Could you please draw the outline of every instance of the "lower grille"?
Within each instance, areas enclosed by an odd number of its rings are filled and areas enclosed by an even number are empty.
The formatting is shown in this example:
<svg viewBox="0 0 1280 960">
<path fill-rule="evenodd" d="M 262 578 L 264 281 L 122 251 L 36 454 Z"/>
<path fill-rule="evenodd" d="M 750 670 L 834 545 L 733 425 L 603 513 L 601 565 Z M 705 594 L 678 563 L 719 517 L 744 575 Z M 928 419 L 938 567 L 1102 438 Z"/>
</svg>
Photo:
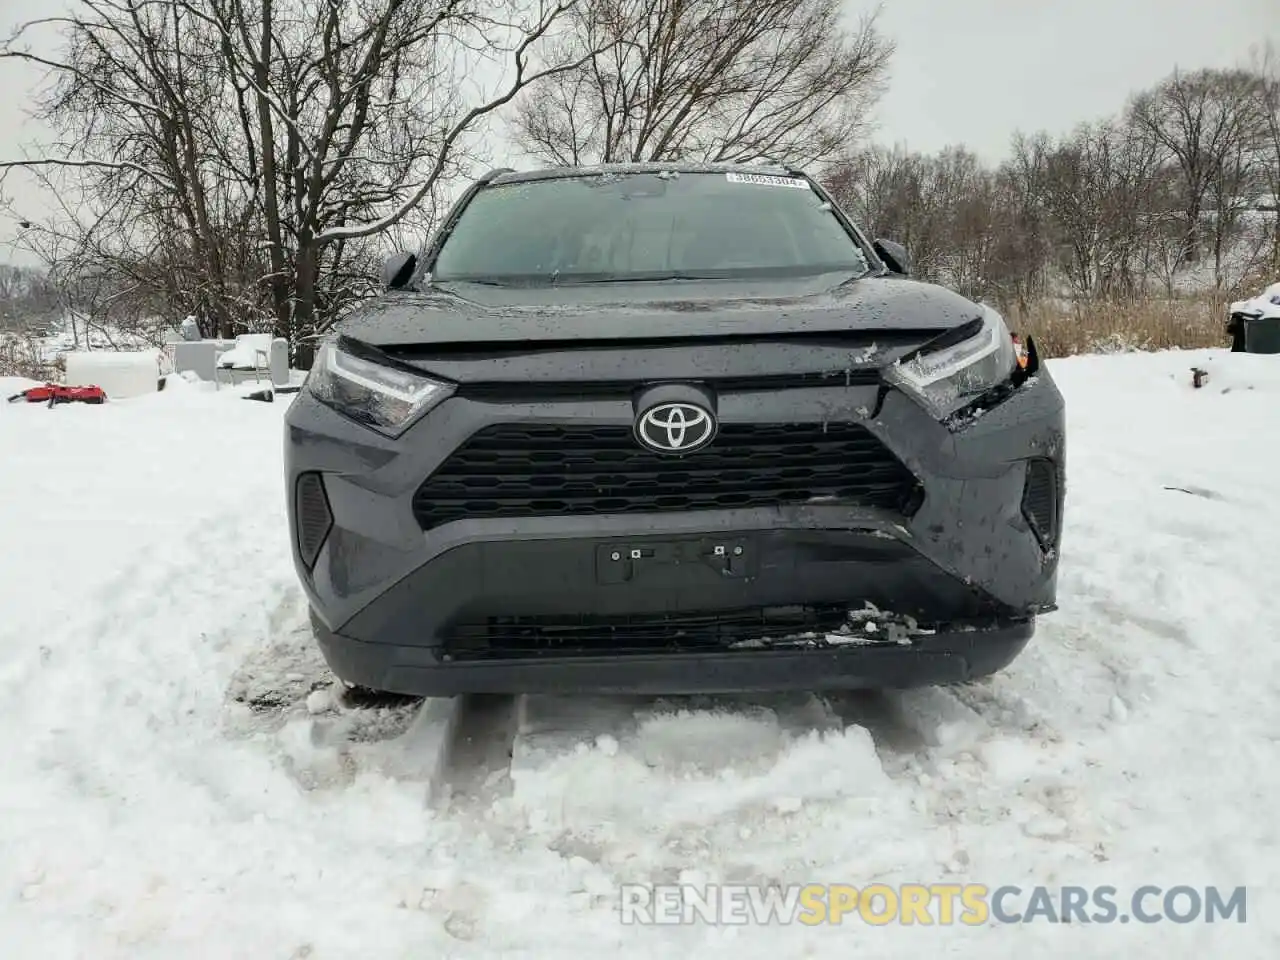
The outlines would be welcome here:
<svg viewBox="0 0 1280 960">
<path fill-rule="evenodd" d="M 1028 461 L 1021 510 L 1043 547 L 1049 547 L 1058 541 L 1059 518 L 1059 472 L 1053 461 L 1041 458 Z"/>
<path fill-rule="evenodd" d="M 481 622 L 456 625 L 446 636 L 444 651 L 455 660 L 548 656 L 613 655 L 724 650 L 735 644 L 756 640 L 776 640 L 810 633 L 823 634 L 835 631 L 848 620 L 848 605 L 770 607 L 715 612 L 602 616 L 493 617 Z"/>
<path fill-rule="evenodd" d="M 856 505 L 907 512 L 919 503 L 914 475 L 868 430 L 857 423 L 804 424 L 723 424 L 711 445 L 681 458 L 665 456 L 641 448 L 626 425 L 499 424 L 484 428 L 462 444 L 416 492 L 413 503 L 415 516 L 424 531 L 457 519 L 688 511 L 801 504 L 820 498 Z"/>
</svg>

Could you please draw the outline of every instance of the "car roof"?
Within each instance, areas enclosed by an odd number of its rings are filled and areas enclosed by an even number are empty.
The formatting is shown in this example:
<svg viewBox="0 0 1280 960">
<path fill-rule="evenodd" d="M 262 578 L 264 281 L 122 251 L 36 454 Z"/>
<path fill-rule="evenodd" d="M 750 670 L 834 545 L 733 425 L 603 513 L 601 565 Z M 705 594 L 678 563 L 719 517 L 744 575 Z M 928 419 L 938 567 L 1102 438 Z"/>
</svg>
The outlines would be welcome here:
<svg viewBox="0 0 1280 960">
<path fill-rule="evenodd" d="M 802 172 L 784 165 L 773 163 L 743 163 L 678 161 L 666 162 L 614 163 L 583 166 L 563 166 L 547 167 L 524 171 L 505 169 L 493 171 L 487 179 L 488 184 L 495 185 L 586 176 L 669 173 L 689 174 L 704 173 L 745 173 L 792 177 L 803 176 Z"/>
</svg>

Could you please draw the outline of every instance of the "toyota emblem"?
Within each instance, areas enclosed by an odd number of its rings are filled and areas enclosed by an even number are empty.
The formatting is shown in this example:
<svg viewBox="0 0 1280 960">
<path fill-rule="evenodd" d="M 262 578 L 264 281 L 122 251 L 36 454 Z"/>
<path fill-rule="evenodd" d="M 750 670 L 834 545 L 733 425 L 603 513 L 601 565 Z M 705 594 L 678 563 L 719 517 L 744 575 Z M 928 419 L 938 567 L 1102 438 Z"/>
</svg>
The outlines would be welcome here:
<svg viewBox="0 0 1280 960">
<path fill-rule="evenodd" d="M 682 454 L 692 452 L 705 446 L 714 438 L 716 431 L 716 420 L 710 410 L 700 405 L 687 402 L 669 402 L 658 404 L 644 411 L 638 418 L 635 425 L 635 433 L 640 443 L 656 452 Z"/>
</svg>

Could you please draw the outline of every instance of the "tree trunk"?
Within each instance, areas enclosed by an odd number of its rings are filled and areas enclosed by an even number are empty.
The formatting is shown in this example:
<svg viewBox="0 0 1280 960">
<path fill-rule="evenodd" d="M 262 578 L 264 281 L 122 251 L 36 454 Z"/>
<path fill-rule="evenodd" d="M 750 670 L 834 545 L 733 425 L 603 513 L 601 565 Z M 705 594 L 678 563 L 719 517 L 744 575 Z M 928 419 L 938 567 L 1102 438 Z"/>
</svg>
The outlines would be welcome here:
<svg viewBox="0 0 1280 960">
<path fill-rule="evenodd" d="M 299 232 L 297 258 L 295 268 L 295 290 L 290 329 L 290 344 L 295 355 L 295 365 L 300 369 L 309 369 L 314 353 L 312 337 L 315 331 L 315 300 L 319 261 L 319 250 L 314 244 L 314 236 L 305 228 Z"/>
</svg>

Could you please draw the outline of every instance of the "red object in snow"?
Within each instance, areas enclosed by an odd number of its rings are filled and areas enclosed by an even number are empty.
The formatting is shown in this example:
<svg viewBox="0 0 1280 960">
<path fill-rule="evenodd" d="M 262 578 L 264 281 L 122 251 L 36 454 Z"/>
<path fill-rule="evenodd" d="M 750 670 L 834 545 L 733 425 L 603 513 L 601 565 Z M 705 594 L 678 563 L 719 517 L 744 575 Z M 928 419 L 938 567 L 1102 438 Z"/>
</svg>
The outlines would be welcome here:
<svg viewBox="0 0 1280 960">
<path fill-rule="evenodd" d="M 9 403 L 24 401 L 31 403 L 46 403 L 51 407 L 63 403 L 80 402 L 94 404 L 102 404 L 107 398 L 105 392 L 97 385 L 77 386 L 66 386 L 49 383 L 42 386 L 33 387 L 7 398 Z"/>
<path fill-rule="evenodd" d="M 1021 336 L 1015 333 L 1011 335 L 1014 346 L 1016 361 L 1020 369 L 1026 370 L 1029 362 L 1029 355 L 1027 347 Z"/>
</svg>

